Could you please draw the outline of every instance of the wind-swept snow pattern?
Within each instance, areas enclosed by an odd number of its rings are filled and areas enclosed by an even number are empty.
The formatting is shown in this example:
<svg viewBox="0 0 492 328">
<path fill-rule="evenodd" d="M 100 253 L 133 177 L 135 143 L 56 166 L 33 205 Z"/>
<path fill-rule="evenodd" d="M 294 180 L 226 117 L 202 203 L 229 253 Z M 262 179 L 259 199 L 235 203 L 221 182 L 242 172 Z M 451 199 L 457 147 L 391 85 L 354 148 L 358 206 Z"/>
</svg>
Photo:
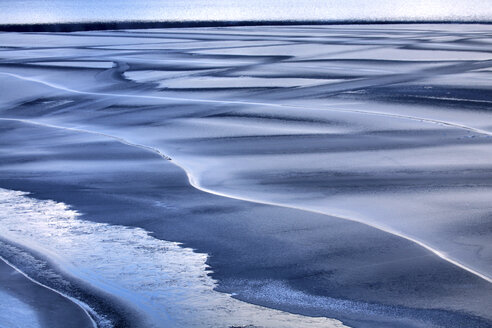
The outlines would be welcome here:
<svg viewBox="0 0 492 328">
<path fill-rule="evenodd" d="M 86 232 L 73 235 L 66 225 L 37 225 L 30 230 L 50 229 L 49 240 L 34 234 L 28 238 L 20 229 L 14 243 L 55 263 L 89 263 L 90 274 L 69 265 L 59 265 L 59 273 L 81 281 L 79 289 L 115 300 L 115 313 L 127 311 L 139 322 L 204 326 L 285 326 L 282 320 L 299 320 L 303 326 L 342 323 L 354 327 L 491 327 L 492 233 L 491 209 L 492 129 L 490 107 L 492 100 L 492 29 L 487 25 L 355 25 L 351 26 L 305 26 L 130 30 L 70 33 L 0 34 L 0 93 L 0 187 L 32 193 L 15 195 L 26 201 L 66 204 L 78 212 L 69 222 Z M 133 254 L 129 273 L 121 269 L 125 254 Z M 108 313 L 94 305 L 94 311 L 104 317 Z M 39 246 L 60 244 L 57 251 Z M 226 311 L 231 307 L 243 309 L 233 315 Z M 178 270 L 185 265 L 190 276 Z M 16 219 L 8 224 L 15 229 Z"/>
</svg>

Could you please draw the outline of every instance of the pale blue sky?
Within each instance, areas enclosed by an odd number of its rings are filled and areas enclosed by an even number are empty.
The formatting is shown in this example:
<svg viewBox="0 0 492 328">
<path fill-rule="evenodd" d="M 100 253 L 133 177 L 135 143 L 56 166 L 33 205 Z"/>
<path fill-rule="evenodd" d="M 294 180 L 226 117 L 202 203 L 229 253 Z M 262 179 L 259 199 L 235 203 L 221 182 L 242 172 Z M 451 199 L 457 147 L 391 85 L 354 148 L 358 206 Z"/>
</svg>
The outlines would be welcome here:
<svg viewBox="0 0 492 328">
<path fill-rule="evenodd" d="M 397 19 L 492 20 L 492 0 L 375 0 L 371 1 L 359 0 L 185 0 L 178 1 L 158 0 L 59 0 L 0 0 L 0 23 L 46 23 L 53 22 L 147 20 L 154 21 L 183 20 L 281 20 L 286 19 L 309 20 L 384 19 Z"/>
</svg>

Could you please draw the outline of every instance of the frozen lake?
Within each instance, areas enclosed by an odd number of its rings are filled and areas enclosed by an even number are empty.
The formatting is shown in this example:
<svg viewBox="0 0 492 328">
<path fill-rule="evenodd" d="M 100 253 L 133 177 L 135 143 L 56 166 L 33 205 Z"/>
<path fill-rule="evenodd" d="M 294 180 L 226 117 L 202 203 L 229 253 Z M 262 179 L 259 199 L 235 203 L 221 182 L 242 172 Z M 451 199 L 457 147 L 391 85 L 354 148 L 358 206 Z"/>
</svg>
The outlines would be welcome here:
<svg viewBox="0 0 492 328">
<path fill-rule="evenodd" d="M 131 324 L 144 327 L 286 327 L 287 323 L 295 327 L 492 327 L 492 227 L 491 214 L 492 179 L 492 28 L 488 25 L 351 25 L 331 26 L 194 28 L 53 33 L 0 33 L 0 189 L 1 205 L 0 254 L 39 282 L 78 300 L 100 325 Z M 3 303 L 28 307 L 26 313 L 36 308 L 11 295 Z M 32 314 L 27 325 L 44 326 Z"/>
</svg>

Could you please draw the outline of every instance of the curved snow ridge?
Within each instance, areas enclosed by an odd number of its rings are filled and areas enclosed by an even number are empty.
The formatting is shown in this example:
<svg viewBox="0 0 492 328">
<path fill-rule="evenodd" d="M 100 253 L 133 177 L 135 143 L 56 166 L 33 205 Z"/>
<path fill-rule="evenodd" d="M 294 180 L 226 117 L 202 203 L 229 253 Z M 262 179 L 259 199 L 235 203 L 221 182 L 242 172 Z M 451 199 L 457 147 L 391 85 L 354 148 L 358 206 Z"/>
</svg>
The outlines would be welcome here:
<svg viewBox="0 0 492 328">
<path fill-rule="evenodd" d="M 15 121 L 52 128 L 56 128 L 76 132 L 93 134 L 107 137 L 123 144 L 152 152 L 165 159 L 170 161 L 184 171 L 187 176 L 190 185 L 197 189 L 207 193 L 219 196 L 243 201 L 266 205 L 276 206 L 309 212 L 333 217 L 346 220 L 360 223 L 407 240 L 420 246 L 431 252 L 440 258 L 462 269 L 467 271 L 492 284 L 492 277 L 487 274 L 474 269 L 468 266 L 460 261 L 449 256 L 444 252 L 435 248 L 420 240 L 404 234 L 389 227 L 346 216 L 340 215 L 305 207 L 276 202 L 267 201 L 260 199 L 227 193 L 220 192 L 201 185 L 198 178 L 194 176 L 190 169 L 175 159 L 170 158 L 157 148 L 132 142 L 124 138 L 86 129 L 66 127 L 47 123 L 42 123 L 30 120 L 10 118 L 0 118 L 0 120 Z"/>
<path fill-rule="evenodd" d="M 384 232 L 389 233 L 398 237 L 405 239 L 422 247 L 436 255 L 440 258 L 460 268 L 465 270 L 490 283 L 492 283 L 492 276 L 491 276 L 469 267 L 465 264 L 456 259 L 449 257 L 446 253 L 434 248 L 431 246 L 420 240 L 404 234 L 388 227 L 346 216 L 313 209 L 311 208 L 282 203 L 266 201 L 259 199 L 219 192 L 203 186 L 199 182 L 197 178 L 195 177 L 175 160 L 172 162 L 184 169 L 185 170 L 191 185 L 200 190 L 206 192 L 216 195 L 235 199 L 250 202 L 267 205 L 284 207 L 318 214 L 330 216 L 335 218 L 342 219 L 359 223 L 372 227 Z"/>
<path fill-rule="evenodd" d="M 259 106 L 282 108 L 293 108 L 309 110 L 327 110 L 341 112 L 356 113 L 368 115 L 372 115 L 402 119 L 426 123 L 434 124 L 461 129 L 483 135 L 492 136 L 492 131 L 481 129 L 458 123 L 422 117 L 388 113 L 384 112 L 333 108 L 334 107 L 320 109 L 316 109 L 308 107 L 296 105 L 291 105 L 263 102 L 254 102 L 239 100 L 220 100 L 208 99 L 190 98 L 144 95 L 138 95 L 83 91 L 73 89 L 62 86 L 58 84 L 31 77 L 27 77 L 12 73 L 0 72 L 0 74 L 9 76 L 23 80 L 38 83 L 59 90 L 82 95 L 86 95 L 112 97 L 135 98 L 161 100 L 179 101 L 186 102 L 203 103 L 224 104 L 229 105 L 234 104 L 238 105 Z"/>
</svg>

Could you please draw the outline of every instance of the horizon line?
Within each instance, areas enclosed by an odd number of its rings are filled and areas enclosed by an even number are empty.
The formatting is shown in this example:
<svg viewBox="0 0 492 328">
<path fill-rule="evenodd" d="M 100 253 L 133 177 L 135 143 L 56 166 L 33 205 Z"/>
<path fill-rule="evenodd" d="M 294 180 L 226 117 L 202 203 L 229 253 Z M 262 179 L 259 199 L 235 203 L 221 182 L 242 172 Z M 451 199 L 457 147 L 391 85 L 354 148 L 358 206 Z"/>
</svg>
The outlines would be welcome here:
<svg viewBox="0 0 492 328">
<path fill-rule="evenodd" d="M 28 23 L 0 24 L 0 32 L 71 32 L 82 31 L 105 30 L 138 29 L 167 28 L 219 27 L 250 26 L 272 26 L 329 25 L 379 25 L 402 24 L 487 24 L 492 24 L 492 20 L 431 20 L 417 20 L 413 19 L 409 20 L 400 19 L 390 20 L 373 20 L 355 19 L 353 20 L 239 20 L 235 21 L 227 20 L 200 20 L 178 21 L 140 21 L 136 20 L 116 21 L 90 21 L 54 23 Z"/>
</svg>

